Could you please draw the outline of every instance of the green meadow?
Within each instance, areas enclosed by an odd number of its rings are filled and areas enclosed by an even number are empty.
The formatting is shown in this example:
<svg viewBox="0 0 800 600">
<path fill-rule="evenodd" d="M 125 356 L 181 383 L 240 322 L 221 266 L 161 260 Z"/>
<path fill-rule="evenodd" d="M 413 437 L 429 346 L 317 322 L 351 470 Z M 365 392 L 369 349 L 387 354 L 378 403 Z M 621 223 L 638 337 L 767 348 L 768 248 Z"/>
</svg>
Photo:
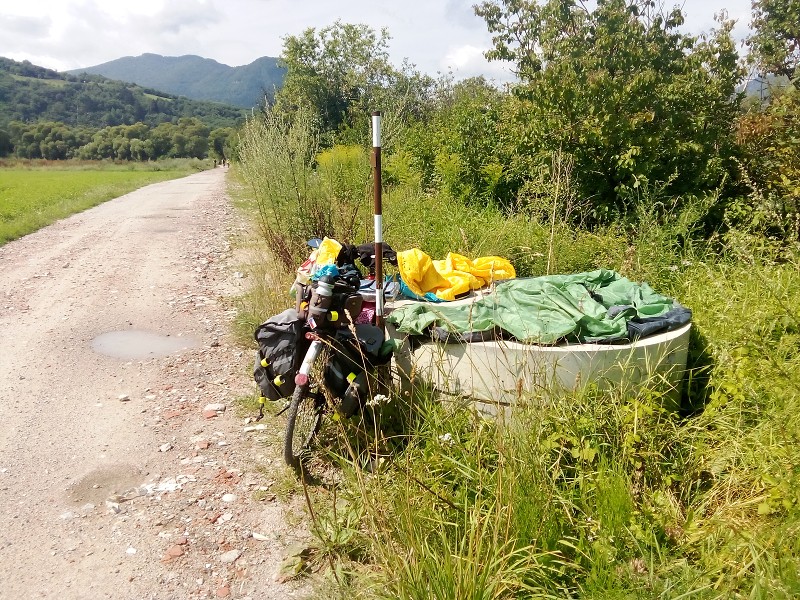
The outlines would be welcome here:
<svg viewBox="0 0 800 600">
<path fill-rule="evenodd" d="M 149 184 L 184 176 L 203 168 L 203 162 L 185 160 L 138 164 L 129 163 L 124 165 L 96 162 L 70 162 L 55 164 L 51 162 L 19 161 L 0 163 L 0 245 L 33 232 L 54 222 Z"/>
</svg>

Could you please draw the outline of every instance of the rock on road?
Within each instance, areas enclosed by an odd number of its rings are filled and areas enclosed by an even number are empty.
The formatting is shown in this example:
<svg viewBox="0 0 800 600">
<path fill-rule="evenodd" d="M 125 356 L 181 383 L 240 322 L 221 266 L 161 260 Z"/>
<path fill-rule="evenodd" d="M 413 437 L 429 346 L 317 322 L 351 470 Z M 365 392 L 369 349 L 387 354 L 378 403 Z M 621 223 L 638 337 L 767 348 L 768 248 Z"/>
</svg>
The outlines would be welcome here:
<svg viewBox="0 0 800 600">
<path fill-rule="evenodd" d="M 235 314 L 225 302 L 239 283 L 233 275 L 227 236 L 238 225 L 225 191 L 225 169 L 217 168 L 180 179 L 151 185 L 64 220 L 0 248 L 0 598 L 120 599 L 220 597 L 285 598 L 302 590 L 274 581 L 284 548 L 298 537 L 283 526 L 286 507 L 270 498 L 261 476 L 254 475 L 253 456 L 229 401 L 252 390 L 248 382 L 249 354 L 229 340 L 229 325 Z M 210 403 L 229 410 L 204 411 Z M 265 501 L 252 499 L 259 488 Z"/>
</svg>

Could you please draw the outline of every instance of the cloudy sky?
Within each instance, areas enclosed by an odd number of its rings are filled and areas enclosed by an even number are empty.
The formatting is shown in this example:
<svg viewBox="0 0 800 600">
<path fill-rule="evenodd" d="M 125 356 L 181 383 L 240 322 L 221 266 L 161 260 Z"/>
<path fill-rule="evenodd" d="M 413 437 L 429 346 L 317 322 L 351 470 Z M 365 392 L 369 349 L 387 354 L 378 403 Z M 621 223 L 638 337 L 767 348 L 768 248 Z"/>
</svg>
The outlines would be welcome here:
<svg viewBox="0 0 800 600">
<path fill-rule="evenodd" d="M 232 66 L 248 64 L 260 56 L 277 56 L 281 53 L 283 36 L 298 34 L 308 27 L 324 27 L 339 19 L 345 22 L 366 24 L 377 30 L 386 26 L 392 38 L 389 49 L 392 62 L 398 66 L 406 58 L 423 72 L 433 75 L 451 70 L 459 78 L 482 74 L 499 82 L 509 78 L 500 65 L 486 63 L 481 53 L 490 47 L 490 37 L 482 20 L 474 15 L 471 7 L 477 0 L 103 0 L 5 0 L 0 9 L 0 56 L 61 70 L 92 66 L 125 56 L 135 56 L 148 52 L 171 56 L 195 54 Z M 745 37 L 750 16 L 750 0 L 675 0 L 676 4 L 683 6 L 687 21 L 685 29 L 692 33 L 707 31 L 714 26 L 714 13 L 725 7 L 731 17 L 739 20 L 735 33 L 738 39 Z"/>
</svg>

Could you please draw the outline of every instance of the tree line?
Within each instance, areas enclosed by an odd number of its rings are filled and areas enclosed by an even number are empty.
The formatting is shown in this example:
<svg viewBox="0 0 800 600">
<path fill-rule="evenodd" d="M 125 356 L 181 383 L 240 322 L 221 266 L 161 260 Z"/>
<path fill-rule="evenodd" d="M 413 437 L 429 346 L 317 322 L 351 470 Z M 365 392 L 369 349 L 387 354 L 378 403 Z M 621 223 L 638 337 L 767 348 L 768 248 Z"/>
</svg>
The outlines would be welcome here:
<svg viewBox="0 0 800 600">
<path fill-rule="evenodd" d="M 63 123 L 44 121 L 27 124 L 12 120 L 6 131 L 0 129 L 0 156 L 11 155 L 20 158 L 58 160 L 75 158 L 90 160 L 100 160 L 104 159 L 145 161 L 166 158 L 203 158 L 212 157 L 219 160 L 231 158 L 236 137 L 233 127 L 211 128 L 197 118 L 184 118 L 175 123 L 167 122 L 151 127 L 143 123 L 105 127 L 97 131 L 86 127 L 71 127 Z"/>
<path fill-rule="evenodd" d="M 0 57 L 0 156 L 12 155 L 22 158 L 42 158 L 55 160 L 70 158 L 134 160 L 145 160 L 169 157 L 228 157 L 231 150 L 225 146 L 236 126 L 243 121 L 244 110 L 217 103 L 196 101 L 85 73 L 79 77 L 60 73 L 34 65 L 27 61 L 19 62 Z"/>
<path fill-rule="evenodd" d="M 179 118 L 194 117 L 214 127 L 236 126 L 244 119 L 245 110 L 220 103 L 198 101 L 145 88 L 134 84 L 111 80 L 98 75 L 83 74 L 79 77 L 71 74 L 60 73 L 34 65 L 27 61 L 19 62 L 0 57 L 0 128 L 5 128 L 10 121 L 32 122 L 41 120 L 61 122 L 74 127 L 87 127 L 98 129 L 108 126 L 127 125 L 142 122 L 153 128 L 161 122 L 176 122 Z"/>
<path fill-rule="evenodd" d="M 323 145 L 350 144 L 369 145 L 369 114 L 378 108 L 384 112 L 387 181 L 416 179 L 424 187 L 468 202 L 493 203 L 511 210 L 548 212 L 542 200 L 561 171 L 568 170 L 574 219 L 590 224 L 622 217 L 645 197 L 677 209 L 685 200 L 711 194 L 716 198 L 703 218 L 713 227 L 725 219 L 767 220 L 778 230 L 797 220 L 800 191 L 800 158 L 797 24 L 800 20 L 796 3 L 755 0 L 749 58 L 743 60 L 731 35 L 734 23 L 723 11 L 712 30 L 696 37 L 682 32 L 683 12 L 649 0 L 603 0 L 593 8 L 574 0 L 487 0 L 474 7 L 494 38 L 488 59 L 506 61 L 515 71 L 517 82 L 502 89 L 482 78 L 456 82 L 450 77 L 430 78 L 406 64 L 398 68 L 388 62 L 388 32 L 340 22 L 285 38 L 281 59 L 288 69 L 284 84 L 267 112 L 290 119 L 301 112 L 313 115 Z M 746 98 L 742 90 L 747 73 L 787 75 L 793 85 L 772 91 L 764 102 Z"/>
</svg>

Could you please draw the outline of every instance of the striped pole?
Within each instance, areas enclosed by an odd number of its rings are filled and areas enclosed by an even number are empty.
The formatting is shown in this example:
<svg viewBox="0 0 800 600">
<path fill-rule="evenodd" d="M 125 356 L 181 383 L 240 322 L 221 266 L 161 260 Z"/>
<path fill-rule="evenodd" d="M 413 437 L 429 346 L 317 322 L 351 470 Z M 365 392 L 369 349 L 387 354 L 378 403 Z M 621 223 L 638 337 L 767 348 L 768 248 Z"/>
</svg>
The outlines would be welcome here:
<svg viewBox="0 0 800 600">
<path fill-rule="evenodd" d="M 382 193 L 381 170 L 381 111 L 372 112 L 372 127 L 373 147 L 372 158 L 374 194 L 374 227 L 375 231 L 374 238 L 376 306 L 375 319 L 376 326 L 383 327 L 384 321 L 383 269 L 382 234 Z"/>
</svg>

